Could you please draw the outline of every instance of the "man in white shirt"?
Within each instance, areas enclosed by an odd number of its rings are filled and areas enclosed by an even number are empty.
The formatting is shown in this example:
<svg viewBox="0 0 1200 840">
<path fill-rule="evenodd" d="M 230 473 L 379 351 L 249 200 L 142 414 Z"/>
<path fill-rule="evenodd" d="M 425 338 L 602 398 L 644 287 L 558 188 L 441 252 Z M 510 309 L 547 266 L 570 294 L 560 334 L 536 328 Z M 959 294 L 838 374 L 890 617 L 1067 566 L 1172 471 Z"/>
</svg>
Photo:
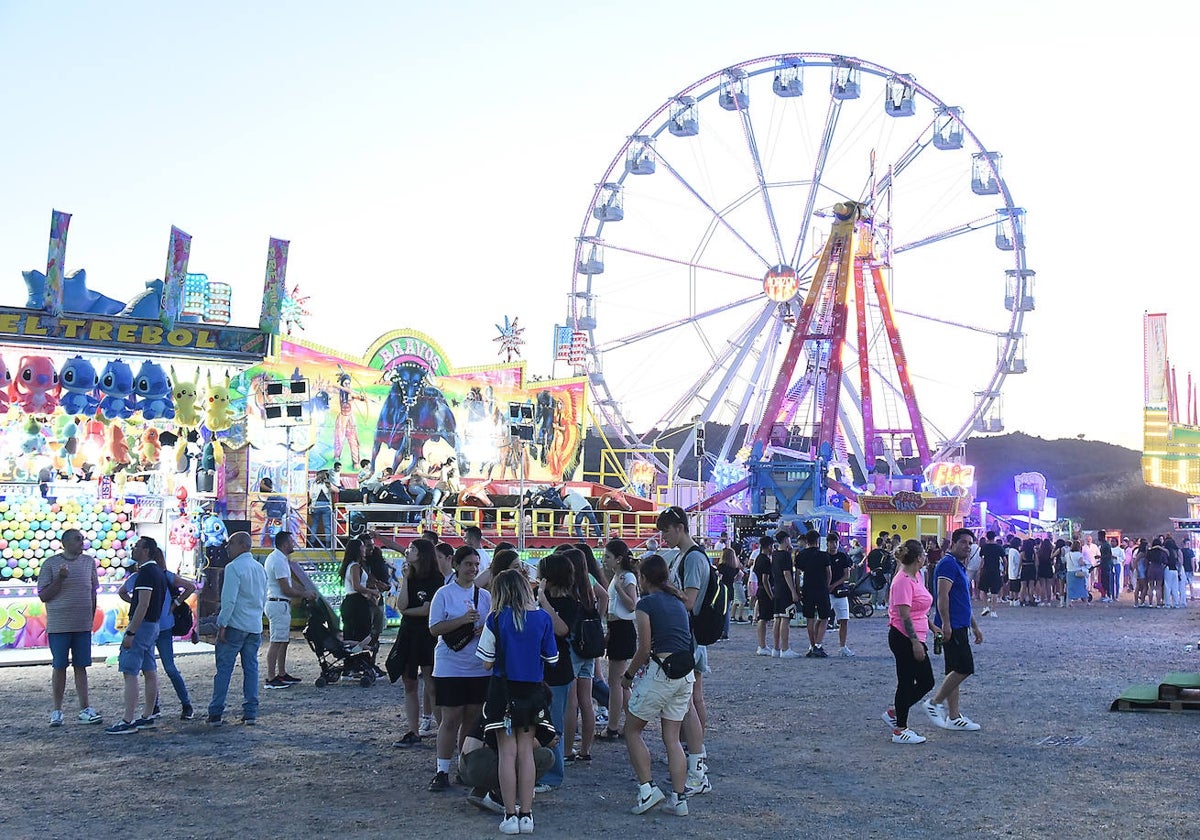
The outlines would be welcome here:
<svg viewBox="0 0 1200 840">
<path fill-rule="evenodd" d="M 258 653 L 261 641 L 262 619 L 266 601 L 267 573 L 250 552 L 251 538 L 250 533 L 242 531 L 232 534 L 227 543 L 228 553 L 234 557 L 224 569 L 215 656 L 217 669 L 214 681 L 213 698 L 209 706 L 208 724 L 212 726 L 224 725 L 223 714 L 233 669 L 239 657 L 244 674 L 243 724 L 255 725 L 259 706 L 258 687 Z"/>
<path fill-rule="evenodd" d="M 489 568 L 491 561 L 491 553 L 482 547 L 482 533 L 480 528 L 476 526 L 469 526 L 463 530 L 464 543 L 475 550 L 479 558 L 479 574 L 481 574 Z"/>
<path fill-rule="evenodd" d="M 264 610 L 269 622 L 269 644 L 267 658 L 268 679 L 264 682 L 267 689 L 287 688 L 302 681 L 298 678 L 290 676 L 286 670 L 287 649 L 290 639 L 291 609 L 290 601 L 294 598 L 317 598 L 317 592 L 295 584 L 288 558 L 296 549 L 295 539 L 289 531 L 279 531 L 274 538 L 274 550 L 267 556 L 264 566 L 267 578 L 267 599 Z"/>
<path fill-rule="evenodd" d="M 1019 549 L 1020 541 L 1019 537 L 1012 536 L 1006 549 L 1008 588 L 1008 600 L 1010 604 L 1017 605 L 1017 600 L 1022 588 L 1020 577 L 1021 558 Z"/>
</svg>

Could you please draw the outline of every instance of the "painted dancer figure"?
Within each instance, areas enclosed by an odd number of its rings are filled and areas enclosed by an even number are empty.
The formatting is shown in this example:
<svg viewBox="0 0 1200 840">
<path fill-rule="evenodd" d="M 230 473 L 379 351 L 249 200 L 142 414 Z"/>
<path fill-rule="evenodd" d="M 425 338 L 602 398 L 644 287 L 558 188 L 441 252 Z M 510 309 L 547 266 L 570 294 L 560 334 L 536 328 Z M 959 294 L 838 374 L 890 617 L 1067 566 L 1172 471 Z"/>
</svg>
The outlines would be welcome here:
<svg viewBox="0 0 1200 840">
<path fill-rule="evenodd" d="M 342 454 L 343 440 L 348 446 L 349 454 L 352 464 L 360 461 L 358 430 L 352 409 L 353 401 L 366 402 L 365 396 L 350 391 L 352 379 L 348 373 L 342 371 L 337 378 L 337 386 L 339 410 L 336 418 L 333 445 L 333 458 L 340 459 Z"/>
</svg>

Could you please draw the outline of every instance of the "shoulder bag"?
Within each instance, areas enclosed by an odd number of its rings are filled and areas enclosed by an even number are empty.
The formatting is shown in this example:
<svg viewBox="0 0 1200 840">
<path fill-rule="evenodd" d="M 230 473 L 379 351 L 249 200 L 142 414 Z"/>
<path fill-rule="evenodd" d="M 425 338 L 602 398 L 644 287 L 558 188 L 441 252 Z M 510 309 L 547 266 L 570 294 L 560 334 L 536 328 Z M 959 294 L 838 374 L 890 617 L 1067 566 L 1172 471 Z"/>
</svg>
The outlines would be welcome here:
<svg viewBox="0 0 1200 840">
<path fill-rule="evenodd" d="M 475 627 L 473 623 L 468 623 L 442 634 L 442 639 L 450 649 L 457 652 L 463 650 L 470 642 L 475 634 Z M 473 587 L 473 606 L 478 609 L 479 593 L 479 587 Z"/>
</svg>

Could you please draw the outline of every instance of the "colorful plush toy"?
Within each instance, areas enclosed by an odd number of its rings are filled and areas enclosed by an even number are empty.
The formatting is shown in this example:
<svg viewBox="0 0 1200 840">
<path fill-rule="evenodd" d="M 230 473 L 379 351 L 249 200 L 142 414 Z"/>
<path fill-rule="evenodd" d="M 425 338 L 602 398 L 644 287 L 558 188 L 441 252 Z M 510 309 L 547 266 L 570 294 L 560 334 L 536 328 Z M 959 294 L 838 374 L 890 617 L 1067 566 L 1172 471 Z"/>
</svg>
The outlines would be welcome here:
<svg viewBox="0 0 1200 840">
<path fill-rule="evenodd" d="M 175 410 L 175 418 L 177 425 L 184 429 L 193 429 L 200 425 L 201 417 L 196 405 L 199 394 L 198 385 L 199 369 L 197 368 L 194 378 L 190 381 L 181 381 L 172 366 L 170 379 L 174 384 L 172 391 Z"/>
<path fill-rule="evenodd" d="M 168 540 L 170 544 L 178 546 L 187 552 L 194 551 L 198 544 L 199 530 L 194 522 L 185 512 L 174 521 L 171 527 Z"/>
<path fill-rule="evenodd" d="M 220 517 L 213 515 L 208 515 L 202 521 L 200 531 L 200 539 L 205 547 L 214 547 L 224 545 L 228 540 L 229 536 L 227 528 Z"/>
<path fill-rule="evenodd" d="M 89 416 L 94 414 L 99 404 L 99 400 L 96 396 L 96 389 L 99 378 L 92 363 L 80 355 L 66 361 L 60 372 L 60 381 L 62 392 L 60 403 L 66 413 L 70 415 L 82 415 Z"/>
<path fill-rule="evenodd" d="M 212 443 L 215 463 L 219 466 L 223 464 L 223 449 L 217 436 L 218 432 L 227 431 L 233 424 L 233 414 L 230 406 L 231 400 L 229 392 L 230 378 L 226 375 L 223 385 L 213 385 L 211 371 L 208 373 L 207 398 L 205 417 L 205 425 L 213 435 Z"/>
<path fill-rule="evenodd" d="M 8 395 L 11 402 L 16 403 L 28 414 L 49 414 L 57 407 L 60 390 L 59 377 L 51 358 L 43 356 L 23 356 L 9 387 Z"/>
<path fill-rule="evenodd" d="M 131 453 L 123 430 L 120 424 L 114 423 L 109 428 L 105 452 L 111 461 L 112 472 L 115 471 L 131 463 Z"/>
<path fill-rule="evenodd" d="M 133 374 L 129 365 L 118 358 L 107 363 L 100 377 L 98 387 L 103 396 L 99 404 L 99 415 L 106 419 L 125 419 L 131 416 L 136 407 L 133 395 Z"/>
<path fill-rule="evenodd" d="M 43 433 L 43 426 L 36 417 L 30 416 L 22 425 L 23 436 L 20 442 L 20 447 L 22 452 L 29 455 L 42 454 L 45 450 L 46 439 Z"/>
<path fill-rule="evenodd" d="M 140 463 L 148 467 L 156 466 L 159 461 L 161 450 L 158 429 L 148 428 L 142 432 L 138 454 Z"/>
<path fill-rule="evenodd" d="M 8 390 L 11 384 L 11 376 L 2 358 L 0 358 L 0 414 L 4 414 L 9 411 L 10 399 L 8 394 Z"/>
<path fill-rule="evenodd" d="M 143 362 L 134 380 L 135 406 L 146 420 L 162 419 L 172 419 L 175 415 L 175 409 L 172 400 L 172 388 L 165 372 L 159 365 L 148 360 Z"/>
</svg>

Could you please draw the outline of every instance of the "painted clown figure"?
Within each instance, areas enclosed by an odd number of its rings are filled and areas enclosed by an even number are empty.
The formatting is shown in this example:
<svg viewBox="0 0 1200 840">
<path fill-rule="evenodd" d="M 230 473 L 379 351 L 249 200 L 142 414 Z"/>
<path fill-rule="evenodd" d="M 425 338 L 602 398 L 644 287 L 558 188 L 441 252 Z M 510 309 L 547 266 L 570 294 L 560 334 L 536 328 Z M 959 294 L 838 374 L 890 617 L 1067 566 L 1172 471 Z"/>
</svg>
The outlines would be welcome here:
<svg viewBox="0 0 1200 840">
<path fill-rule="evenodd" d="M 352 410 L 352 404 L 354 400 L 366 402 L 365 396 L 351 391 L 352 378 L 347 372 L 340 372 L 337 379 L 338 400 L 339 410 L 335 420 L 333 447 L 333 457 L 336 461 L 341 458 L 343 449 L 343 440 L 348 444 L 350 461 L 354 464 L 359 463 L 360 451 L 357 425 Z"/>
</svg>

